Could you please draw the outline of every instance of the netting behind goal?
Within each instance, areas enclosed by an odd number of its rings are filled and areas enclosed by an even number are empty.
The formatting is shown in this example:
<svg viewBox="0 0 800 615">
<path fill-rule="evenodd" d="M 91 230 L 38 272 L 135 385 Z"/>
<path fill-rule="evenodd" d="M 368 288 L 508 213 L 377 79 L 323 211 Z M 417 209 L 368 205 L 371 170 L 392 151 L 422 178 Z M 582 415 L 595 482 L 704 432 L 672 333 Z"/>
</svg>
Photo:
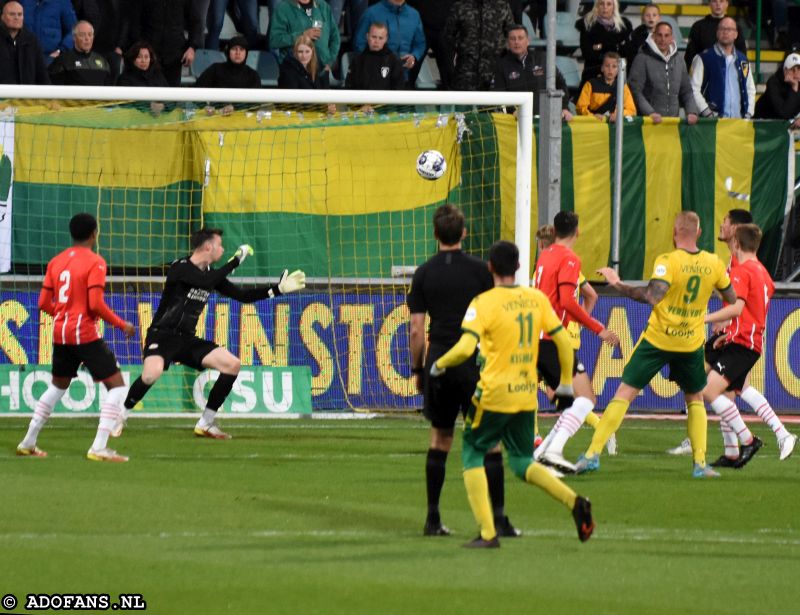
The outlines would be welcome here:
<svg viewBox="0 0 800 615">
<path fill-rule="evenodd" d="M 275 283 L 282 269 L 304 269 L 309 279 L 307 291 L 253 304 L 240 304 L 219 296 L 212 297 L 197 332 L 239 356 L 244 368 L 225 409 L 236 412 L 280 412 L 335 408 L 413 408 L 420 404 L 409 369 L 406 293 L 412 270 L 437 250 L 430 223 L 435 208 L 446 201 L 460 205 L 468 219 L 467 250 L 483 257 L 498 238 L 514 239 L 516 119 L 496 107 L 375 105 L 369 114 L 354 105 L 331 114 L 325 105 L 238 103 L 225 115 L 219 103 L 212 114 L 203 102 L 165 104 L 161 110 L 146 102 L 54 102 L 30 100 L 4 102 L 0 124 L 3 151 L 0 174 L 3 219 L 0 223 L 0 384 L 8 387 L 9 411 L 28 411 L 48 379 L 52 345 L 50 318 L 36 307 L 46 262 L 70 244 L 68 220 L 83 210 L 95 214 L 100 224 L 99 251 L 109 264 L 108 303 L 140 331 L 132 341 L 116 330 L 104 332 L 127 378 L 140 374 L 143 336 L 156 310 L 167 264 L 189 252 L 189 233 L 203 225 L 222 228 L 228 255 L 241 243 L 250 243 L 256 252 L 230 279 L 243 285 Z M 175 366 L 169 370 L 139 408 L 151 412 L 196 410 L 212 376 Z M 100 392 L 83 373 L 59 410 L 79 411 L 96 407 Z M 440 150 L 447 160 L 447 173 L 437 181 L 425 181 L 416 172 L 416 156 L 428 149 Z"/>
</svg>

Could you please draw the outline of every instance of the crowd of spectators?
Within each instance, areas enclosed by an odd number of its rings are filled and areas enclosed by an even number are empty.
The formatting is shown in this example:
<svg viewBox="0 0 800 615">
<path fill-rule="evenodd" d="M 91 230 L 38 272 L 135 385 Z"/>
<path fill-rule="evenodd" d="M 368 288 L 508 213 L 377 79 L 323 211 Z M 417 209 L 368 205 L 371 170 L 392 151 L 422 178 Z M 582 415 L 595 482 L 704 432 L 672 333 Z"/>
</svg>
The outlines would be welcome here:
<svg viewBox="0 0 800 615">
<path fill-rule="evenodd" d="M 179 86 L 198 49 L 225 50 L 225 61 L 211 65 L 195 79 L 198 87 L 261 88 L 261 76 L 245 62 L 251 49 L 274 53 L 280 65 L 277 87 L 323 89 L 338 83 L 353 89 L 399 89 L 413 87 L 428 53 L 435 59 L 443 89 L 531 91 L 538 93 L 545 89 L 545 53 L 530 47 L 529 33 L 520 22 L 525 8 L 539 24 L 542 20 L 542 2 L 535 0 L 0 0 L 0 83 L 86 85 Z M 663 117 L 684 117 L 692 124 L 700 117 L 773 117 L 796 121 L 800 110 L 800 55 L 791 52 L 767 82 L 765 95 L 756 103 L 756 88 L 740 23 L 728 16 L 728 0 L 709 0 L 709 14 L 693 23 L 685 53 L 678 51 L 671 22 L 662 20 L 658 5 L 645 5 L 638 28 L 621 14 L 619 0 L 597 0 L 575 21 L 583 67 L 578 91 L 573 93 L 576 113 L 615 122 L 617 81 L 623 59 L 628 65 L 623 105 L 625 115 L 646 115 L 659 123 Z M 791 36 L 789 10 L 785 0 L 768 3 L 770 20 L 780 37 Z M 562 75 L 557 73 L 557 87 L 563 91 L 562 116 L 568 122 L 572 118 L 570 94 Z M 240 35 L 220 41 L 224 15 L 231 9 Z M 258 34 L 259 3 L 269 8 L 269 28 L 265 36 Z"/>
</svg>

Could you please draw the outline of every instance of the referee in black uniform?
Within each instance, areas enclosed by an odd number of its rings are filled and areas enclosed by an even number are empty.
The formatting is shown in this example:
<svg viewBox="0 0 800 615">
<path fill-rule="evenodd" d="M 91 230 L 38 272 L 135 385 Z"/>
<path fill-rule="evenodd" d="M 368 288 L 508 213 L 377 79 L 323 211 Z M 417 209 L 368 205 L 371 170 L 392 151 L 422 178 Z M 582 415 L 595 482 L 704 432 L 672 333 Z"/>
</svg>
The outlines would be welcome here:
<svg viewBox="0 0 800 615">
<path fill-rule="evenodd" d="M 445 477 L 446 460 L 453 441 L 455 421 L 460 413 L 465 414 L 479 378 L 479 371 L 474 358 L 448 371 L 434 382 L 427 377 L 432 364 L 460 339 L 462 320 L 469 304 L 475 296 L 493 287 L 493 280 L 486 263 L 464 252 L 461 244 L 466 235 L 465 221 L 462 211 L 453 205 L 443 205 L 437 209 L 433 217 L 434 235 L 438 242 L 439 252 L 415 270 L 407 300 L 411 316 L 410 358 L 418 390 L 424 394 L 424 415 L 431 423 L 431 437 L 426 464 L 426 476 L 428 511 L 423 533 L 427 536 L 447 536 L 451 531 L 440 522 L 439 501 Z M 485 456 L 485 466 L 498 535 L 508 537 L 520 536 L 520 532 L 513 527 L 504 512 L 504 477 L 502 453 L 499 445 Z M 425 323 L 426 313 L 430 316 L 429 345 L 426 356 L 426 340 Z"/>
</svg>

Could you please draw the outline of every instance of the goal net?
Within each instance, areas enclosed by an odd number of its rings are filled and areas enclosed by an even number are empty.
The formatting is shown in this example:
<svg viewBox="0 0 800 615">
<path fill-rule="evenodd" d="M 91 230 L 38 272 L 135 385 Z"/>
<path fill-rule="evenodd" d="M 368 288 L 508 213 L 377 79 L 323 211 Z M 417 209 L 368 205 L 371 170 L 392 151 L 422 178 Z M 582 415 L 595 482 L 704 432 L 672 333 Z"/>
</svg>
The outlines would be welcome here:
<svg viewBox="0 0 800 615">
<path fill-rule="evenodd" d="M 71 244 L 68 220 L 79 211 L 95 214 L 100 226 L 98 249 L 110 266 L 105 299 L 118 314 L 138 327 L 132 340 L 107 326 L 104 335 L 129 381 L 140 374 L 143 338 L 158 305 L 168 263 L 189 253 L 189 235 L 202 226 L 221 228 L 227 253 L 248 242 L 256 252 L 229 278 L 241 286 L 275 284 L 283 268 L 304 270 L 309 281 L 306 291 L 248 305 L 213 295 L 198 326 L 198 335 L 225 347 L 241 359 L 243 369 L 224 410 L 245 414 L 303 412 L 313 409 L 412 409 L 420 405 L 410 370 L 406 294 L 412 270 L 436 251 L 431 221 L 435 208 L 447 201 L 461 206 L 468 220 L 467 250 L 483 258 L 496 239 L 518 240 L 525 258 L 530 252 L 530 162 L 519 164 L 520 117 L 526 117 L 530 140 L 530 114 L 505 107 L 529 102 L 530 95 L 442 94 L 324 92 L 316 92 L 29 88 L 17 88 L 20 97 L 0 103 L 0 401 L 10 412 L 29 412 L 48 382 L 52 348 L 52 320 L 36 306 L 47 261 Z M 136 409 L 143 412 L 197 411 L 215 375 L 173 366 Z M 97 408 L 103 391 L 81 372 L 56 412 L 87 412 Z M 432 182 L 416 173 L 417 155 L 430 148 L 442 152 L 448 164 L 444 176 Z"/>
</svg>

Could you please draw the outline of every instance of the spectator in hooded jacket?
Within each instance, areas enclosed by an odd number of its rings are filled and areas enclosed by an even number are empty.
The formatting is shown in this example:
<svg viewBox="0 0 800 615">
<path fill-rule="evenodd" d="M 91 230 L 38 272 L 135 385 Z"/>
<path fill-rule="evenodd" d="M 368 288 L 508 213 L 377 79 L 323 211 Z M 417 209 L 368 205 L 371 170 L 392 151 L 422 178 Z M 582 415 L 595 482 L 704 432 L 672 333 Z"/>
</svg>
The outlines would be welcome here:
<svg viewBox="0 0 800 615">
<path fill-rule="evenodd" d="M 507 0 L 457 0 L 450 9 L 445 28 L 445 41 L 455 60 L 451 88 L 457 90 L 488 90 L 491 86 L 497 60 L 506 47 L 506 35 L 514 24 L 512 13 Z"/>
<path fill-rule="evenodd" d="M 791 129 L 800 129 L 800 53 L 790 53 L 779 70 L 767 80 L 766 90 L 756 103 L 754 117 L 758 119 L 779 119 L 792 121 Z"/>
<path fill-rule="evenodd" d="M 284 0 L 277 7 L 270 19 L 268 40 L 270 49 L 277 49 L 282 63 L 291 53 L 299 36 L 303 35 L 313 42 L 315 49 L 315 56 L 320 65 L 320 72 L 329 72 L 337 59 L 340 47 L 339 27 L 333 22 L 330 6 L 323 0 Z"/>
<path fill-rule="evenodd" d="M 408 83 L 413 86 L 424 58 L 427 48 L 420 14 L 403 0 L 382 0 L 370 7 L 364 12 L 354 36 L 354 50 L 360 54 L 367 47 L 367 40 L 366 36 L 370 25 L 377 22 L 386 24 L 388 28 L 388 49 L 402 61 L 404 67 L 408 72 Z"/>
<path fill-rule="evenodd" d="M 219 88 L 252 88 L 257 89 L 261 87 L 261 79 L 257 72 L 246 64 L 248 52 L 248 42 L 244 36 L 235 36 L 228 42 L 225 62 L 215 63 L 208 67 L 198 78 L 196 83 L 196 87 Z"/>
<path fill-rule="evenodd" d="M 633 61 L 629 75 L 629 83 L 639 115 L 650 117 L 654 123 L 660 123 L 663 117 L 678 117 L 682 106 L 685 110 L 687 122 L 691 125 L 697 122 L 698 109 L 695 103 L 690 79 L 685 65 L 678 54 L 671 26 L 668 22 L 660 22 Z"/>
<path fill-rule="evenodd" d="M 115 79 L 112 75 L 107 60 L 101 55 L 93 50 L 94 28 L 88 21 L 78 21 L 73 29 L 74 48 L 63 53 L 53 60 L 48 69 L 52 83 L 56 85 L 75 85 L 94 86 L 113 85 Z"/>
<path fill-rule="evenodd" d="M 36 36 L 46 57 L 44 62 L 49 63 L 61 54 L 73 48 L 72 29 L 77 22 L 77 18 L 70 0 L 20 0 L 24 10 L 25 20 L 25 27 Z"/>
<path fill-rule="evenodd" d="M 367 34 L 367 48 L 353 59 L 346 77 L 346 88 L 362 90 L 399 90 L 404 88 L 406 84 L 404 67 L 400 59 L 387 48 L 388 29 L 385 23 L 372 23 Z"/>
<path fill-rule="evenodd" d="M 203 22 L 200 12 L 199 0 L 124 0 L 130 7 L 130 17 L 127 36 L 127 40 L 146 40 L 150 42 L 158 55 L 165 78 L 172 88 L 180 85 L 182 68 L 190 66 L 194 62 L 195 50 L 203 47 Z"/>
<path fill-rule="evenodd" d="M 0 83 L 7 84 L 50 84 L 41 48 L 35 36 L 23 28 L 24 18 L 23 8 L 19 2 L 11 1 L 3 5 L 0 17 Z"/>
</svg>

